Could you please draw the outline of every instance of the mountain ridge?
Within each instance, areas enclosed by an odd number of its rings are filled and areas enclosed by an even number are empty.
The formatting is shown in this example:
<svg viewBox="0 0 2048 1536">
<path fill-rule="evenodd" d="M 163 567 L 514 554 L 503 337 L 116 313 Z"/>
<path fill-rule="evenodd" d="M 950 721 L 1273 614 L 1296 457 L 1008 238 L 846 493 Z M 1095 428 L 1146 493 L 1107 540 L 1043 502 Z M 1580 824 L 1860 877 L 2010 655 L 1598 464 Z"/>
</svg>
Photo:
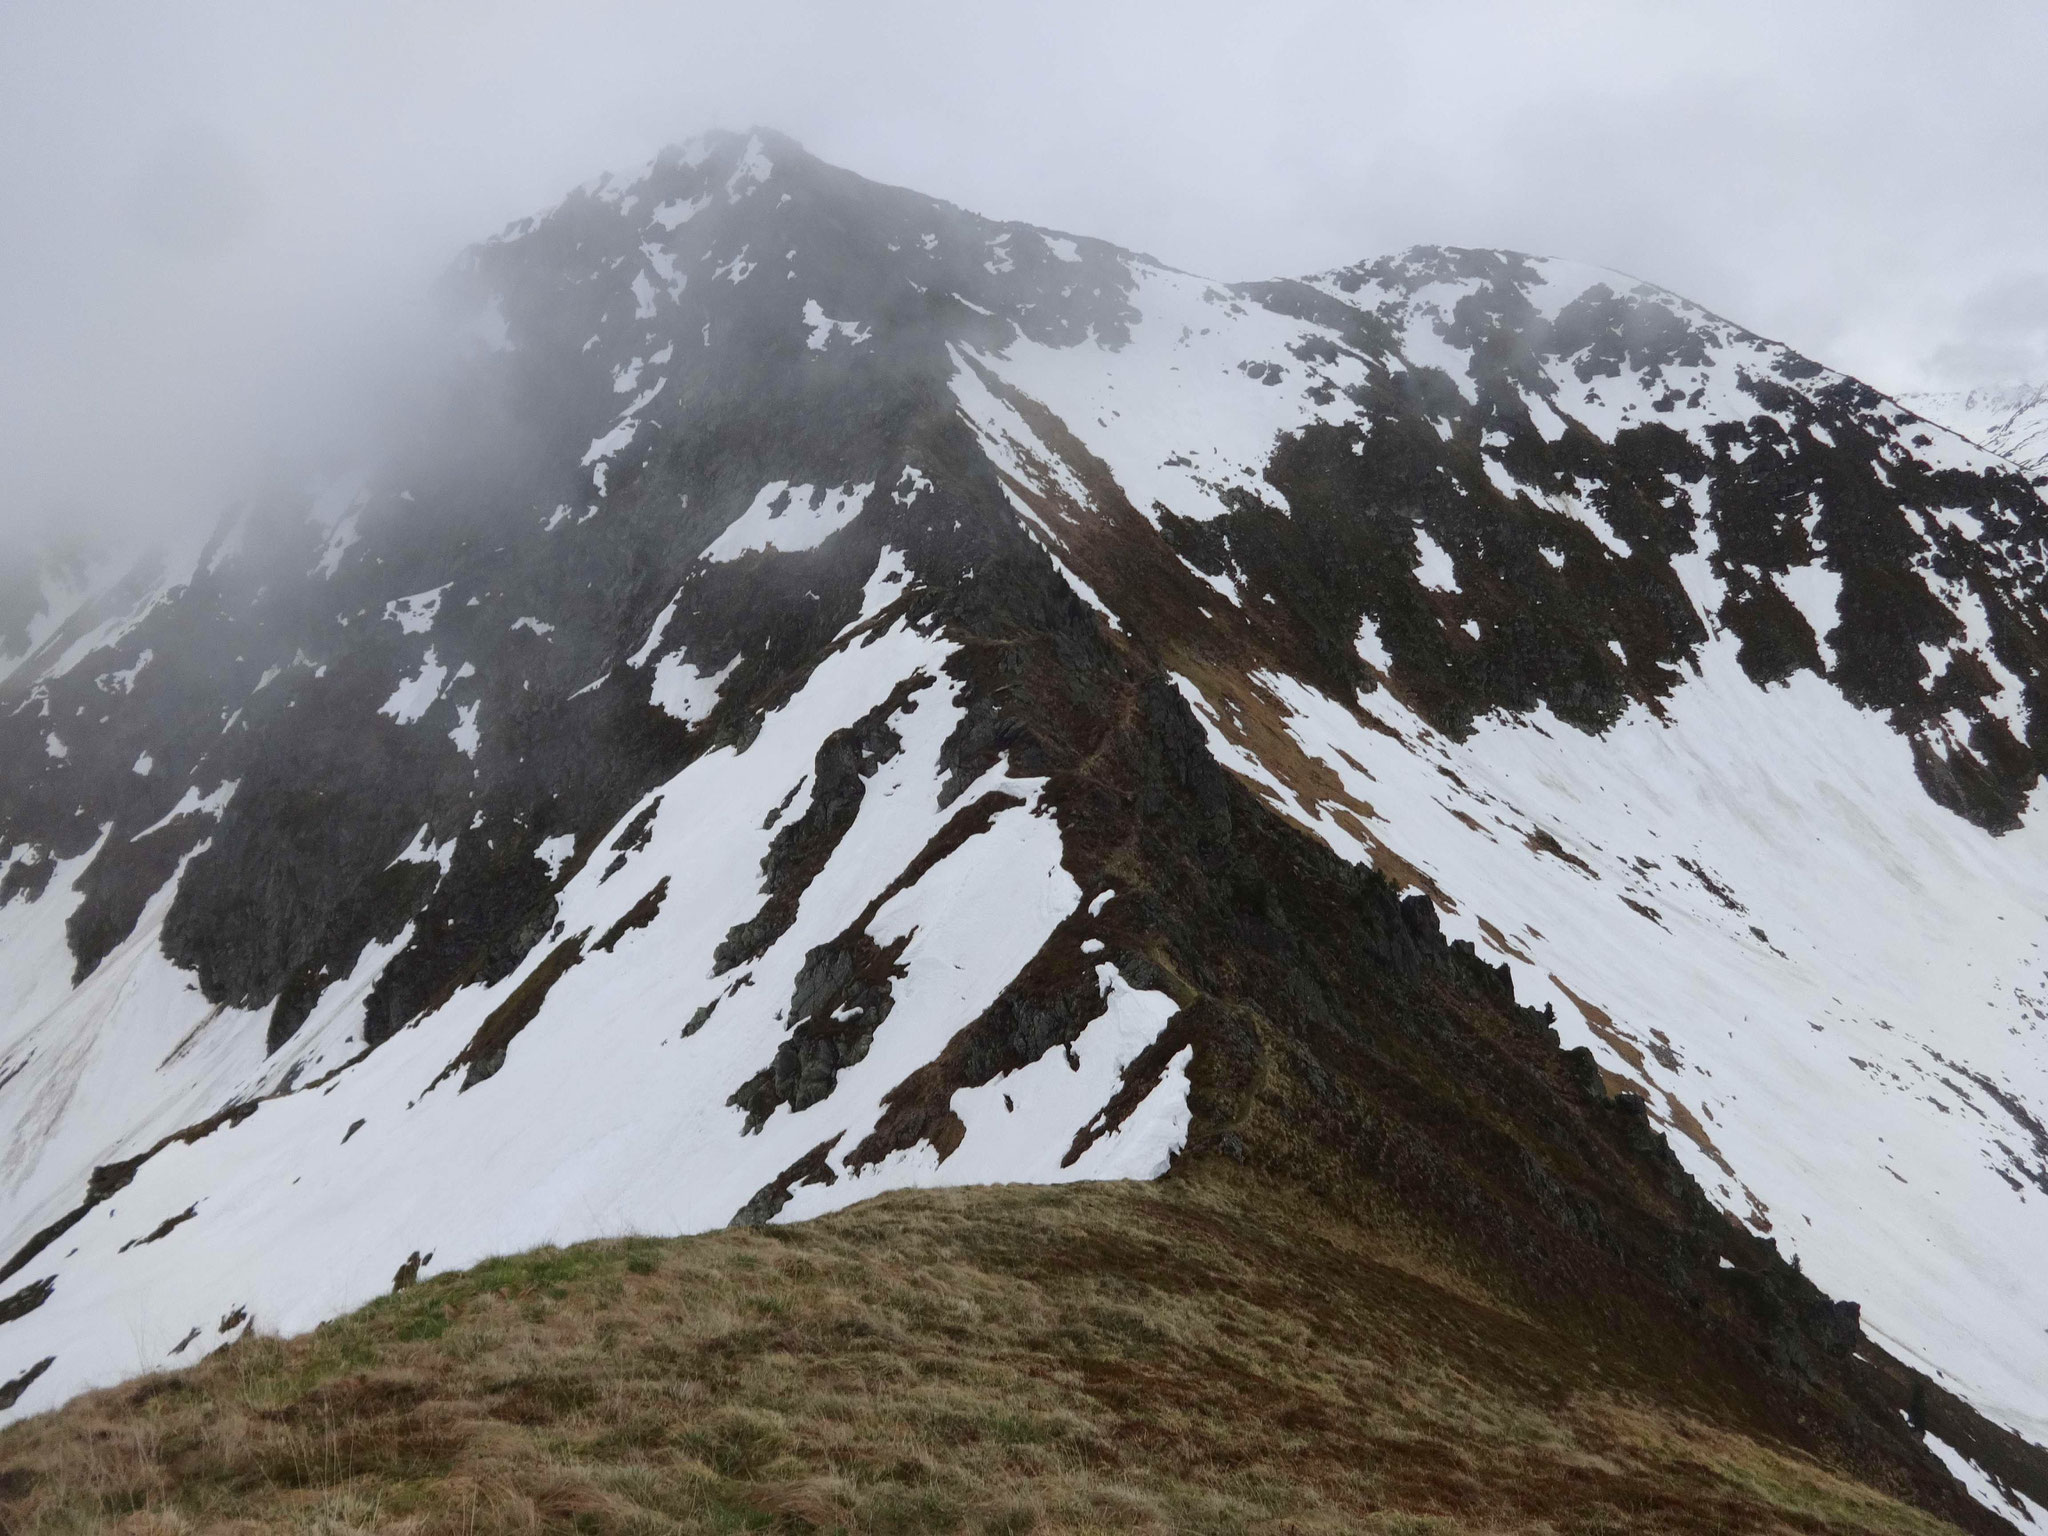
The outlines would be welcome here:
<svg viewBox="0 0 2048 1536">
<path fill-rule="evenodd" d="M 159 1363 L 200 1314 L 302 1328 L 420 1268 L 626 1223 L 670 1230 L 815 1213 L 896 1183 L 1138 1175 L 1231 1146 L 1316 1162 L 1247 1085 L 1279 1072 L 1283 1101 L 1434 1219 L 1517 1249 L 1549 1287 L 1594 1260 L 1574 1222 L 1713 1295 L 1717 1244 L 1783 1239 L 1901 1355 L 2025 1431 L 2044 1421 L 2017 1308 L 2048 1164 L 2023 1045 L 2043 983 L 2021 938 L 2039 763 L 2043 504 L 2017 471 L 1877 394 L 1659 291 L 1512 254 L 1427 248 L 1299 281 L 1219 286 L 1087 239 L 997 223 L 852 177 L 761 134 L 704 140 L 475 248 L 458 268 L 487 338 L 466 391 L 375 479 L 306 515 L 246 515 L 132 611 L 93 616 L 55 662 L 0 684 L 5 994 L 11 1273 L 54 1286 L 0 1336 L 26 1369 L 37 1336 L 59 1345 L 14 1412 L 135 1368 L 93 1322 L 144 1292 L 178 1313 L 132 1352 Z M 1809 1299 L 1769 1346 L 1787 1380 L 1842 1370 L 1839 1314 Z M 1991 1025 L 1946 1018 L 1949 934 L 1983 965 Z M 1690 1174 L 1748 1233 L 1667 1189 Z M 1741 1338 L 1764 1325 L 1726 1296 L 1705 1305 Z M 686 1188 L 648 1190 L 645 1170 L 680 1166 Z M 1960 1256 L 1897 1251 L 1937 1232 Z M 1768 785 L 1750 808 L 1718 786 Z"/>
<path fill-rule="evenodd" d="M 1964 390 L 1924 391 L 1905 394 L 1900 399 L 2014 462 L 2035 478 L 2048 472 L 2048 385 L 2021 383 Z"/>
</svg>

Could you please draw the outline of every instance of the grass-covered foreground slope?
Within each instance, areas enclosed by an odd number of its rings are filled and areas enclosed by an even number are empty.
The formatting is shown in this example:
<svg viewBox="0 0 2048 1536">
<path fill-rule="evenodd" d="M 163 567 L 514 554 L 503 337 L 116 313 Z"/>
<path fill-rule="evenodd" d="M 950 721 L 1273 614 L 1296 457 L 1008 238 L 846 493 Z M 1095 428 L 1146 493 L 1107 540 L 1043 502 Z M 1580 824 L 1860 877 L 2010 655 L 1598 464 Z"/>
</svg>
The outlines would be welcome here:
<svg viewBox="0 0 2048 1536">
<path fill-rule="evenodd" d="M 0 1433 L 0 1530 L 616 1531 L 839 1530 L 853 1531 L 1934 1532 L 1953 1528 L 1861 1485 L 1746 1423 L 1746 1408 L 1530 1317 L 1393 1222 L 1365 1221 L 1223 1165 L 1157 1183 L 896 1193 L 812 1223 L 669 1240 L 628 1239 L 532 1253 L 424 1282 L 296 1340 L 251 1335 L 192 1369 L 97 1393 Z"/>
</svg>

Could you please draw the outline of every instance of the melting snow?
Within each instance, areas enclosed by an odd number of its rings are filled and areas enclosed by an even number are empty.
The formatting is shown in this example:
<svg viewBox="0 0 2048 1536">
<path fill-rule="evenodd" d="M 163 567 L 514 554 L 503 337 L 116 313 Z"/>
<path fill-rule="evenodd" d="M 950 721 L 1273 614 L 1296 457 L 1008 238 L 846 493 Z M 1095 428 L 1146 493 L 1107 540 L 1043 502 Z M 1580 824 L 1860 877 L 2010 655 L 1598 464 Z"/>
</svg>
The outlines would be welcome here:
<svg viewBox="0 0 2048 1536">
<path fill-rule="evenodd" d="M 943 638 L 899 626 L 830 654 L 746 746 L 709 749 L 622 817 L 622 825 L 661 801 L 644 842 L 610 880 L 611 857 L 592 857 L 558 892 L 564 933 L 604 933 L 666 876 L 670 892 L 653 923 L 567 972 L 487 1082 L 436 1081 L 490 1013 L 547 957 L 547 943 L 495 985 L 473 984 L 317 1090 L 267 1099 L 249 1119 L 152 1156 L 119 1199 L 47 1257 L 59 1281 L 48 1303 L 9 1326 L 11 1346 L 58 1357 L 7 1416 L 38 1412 L 84 1388 L 190 1358 L 168 1353 L 200 1322 L 202 1347 L 218 1347 L 217 1319 L 244 1306 L 266 1331 L 298 1332 L 390 1290 L 392 1272 L 416 1249 L 448 1269 L 497 1253 L 626 1230 L 685 1232 L 719 1227 L 802 1154 L 831 1142 L 838 1183 L 800 1188 L 777 1219 L 798 1219 L 902 1185 L 1149 1175 L 1166 1165 L 1187 1128 L 1187 1053 L 1178 1053 L 1125 1122 L 1062 1168 L 1076 1132 L 1096 1129 L 1123 1070 L 1171 1018 L 1171 1000 L 1098 971 L 1106 1011 L 1075 1042 L 1076 1073 L 1061 1051 L 1002 1080 L 1043 1108 L 1044 1136 L 1032 1142 L 994 1094 L 969 1088 L 954 1097 L 968 1134 L 948 1159 L 924 1147 L 856 1169 L 845 1161 L 879 1120 L 885 1095 L 983 1011 L 1081 903 L 1039 781 L 1009 778 L 999 763 L 950 807 L 938 804 L 942 747 L 964 718 Z M 133 937 L 77 992 L 67 992 L 62 927 L 87 856 L 59 866 L 44 900 L 0 908 L 0 986 L 44 987 L 0 1015 L 0 1051 L 34 1051 L 30 1090 L 74 1105 L 57 1136 L 42 1138 L 11 1246 L 68 1208 L 108 1144 L 141 1146 L 325 1052 L 346 1061 L 367 988 L 395 948 L 377 945 L 276 1059 L 266 1057 L 261 1013 L 214 1013 L 157 944 L 172 885 L 147 908 Z M 783 1013 L 805 955 L 852 924 L 960 808 L 997 787 L 1020 799 L 882 906 L 869 925 L 878 942 L 904 938 L 892 1011 L 828 1097 L 798 1113 L 779 1107 L 753 1135 L 727 1102 L 787 1038 Z M 732 926 L 755 913 L 768 814 L 809 774 L 820 744 L 918 673 L 936 681 L 891 721 L 904 747 L 874 774 L 853 824 L 802 897 L 793 926 L 746 972 L 750 986 L 710 976 L 710 954 Z M 196 1200 L 199 1215 L 160 1242 L 119 1249 Z M 575 844 L 563 836 L 540 846 L 552 879 L 564 876 Z M 421 831 L 411 852 L 438 865 L 453 852 Z M 59 1058 L 77 1063 L 68 1093 L 48 1077 Z M 680 1025 L 703 1010 L 705 1023 L 685 1038 Z"/>
<path fill-rule="evenodd" d="M 639 249 L 656 275 L 665 286 L 672 302 L 679 301 L 687 283 L 687 276 L 677 268 L 674 258 L 661 247 L 653 244 L 643 244 Z"/>
<path fill-rule="evenodd" d="M 1426 589 L 1447 593 L 1459 592 L 1452 557 L 1426 531 L 1418 527 L 1414 533 L 1420 558 L 1414 572 L 1418 580 Z"/>
<path fill-rule="evenodd" d="M 640 425 L 639 413 L 662 393 L 668 380 L 664 376 L 633 400 L 621 413 L 615 424 L 609 431 L 592 441 L 580 462 L 587 467 L 594 465 L 593 478 L 600 496 L 604 493 L 606 462 L 631 443 Z M 551 530 L 568 510 L 562 506 L 546 526 Z"/>
<path fill-rule="evenodd" d="M 757 263 L 747 260 L 750 246 L 743 245 L 740 252 L 714 270 L 714 278 L 724 278 L 736 285 L 743 282 L 756 270 Z M 708 344 L 708 320 L 706 326 Z"/>
<path fill-rule="evenodd" d="M 627 658 L 627 665 L 636 669 L 642 666 L 657 649 L 668 624 L 672 620 L 682 594 L 678 591 L 659 613 L 640 647 Z"/>
<path fill-rule="evenodd" d="M 457 707 L 458 723 L 449 733 L 449 738 L 464 756 L 473 758 L 480 743 L 480 734 L 476 723 L 481 701 L 476 701 Z"/>
<path fill-rule="evenodd" d="M 424 656 L 420 673 L 415 677 L 402 679 L 392 694 L 379 709 L 379 713 L 390 717 L 402 726 L 416 722 L 435 701 L 448 674 L 448 669 L 437 661 L 435 650 L 430 647 Z"/>
<path fill-rule="evenodd" d="M 671 232 L 688 222 L 710 204 L 711 197 L 707 194 L 691 200 L 674 200 L 655 207 L 650 214 L 651 220 Z"/>
<path fill-rule="evenodd" d="M 153 650 L 146 648 L 140 652 L 132 665 L 125 669 L 111 670 L 95 679 L 96 686 L 103 692 L 125 694 L 132 692 L 136 679 L 154 658 Z"/>
<path fill-rule="evenodd" d="M 907 590 L 909 569 L 902 553 L 891 546 L 884 546 L 864 587 L 860 613 L 835 636 L 835 643 L 875 618 Z"/>
<path fill-rule="evenodd" d="M 657 663 L 650 691 L 650 702 L 685 723 L 694 724 L 709 716 L 716 704 L 720 687 L 738 666 L 741 658 L 736 656 L 716 674 L 707 674 L 684 660 L 682 651 L 663 656 Z"/>
<path fill-rule="evenodd" d="M 1813 631 L 1825 665 L 1831 672 L 1836 664 L 1836 652 L 1827 637 L 1839 625 L 1838 607 L 1843 585 L 1842 578 L 1817 560 L 1805 565 L 1795 566 L 1776 577 L 1777 585 L 1807 620 Z"/>
<path fill-rule="evenodd" d="M 445 583 L 438 587 L 390 601 L 385 606 L 383 618 L 397 622 L 404 633 L 411 634 L 430 631 L 441 607 L 444 593 L 452 583 Z"/>
<path fill-rule="evenodd" d="M 436 866 L 444 876 L 451 866 L 457 839 L 453 838 L 444 843 L 437 844 L 430 841 L 430 826 L 423 823 L 410 845 L 391 861 L 392 866 L 402 863 L 416 863 Z"/>
<path fill-rule="evenodd" d="M 358 513 L 350 511 L 336 524 L 329 536 L 321 557 L 309 573 L 324 578 L 332 578 L 349 548 L 359 541 Z"/>
<path fill-rule="evenodd" d="M 237 790 L 240 780 L 228 780 L 221 783 L 212 791 L 202 796 L 196 786 L 188 786 L 174 807 L 157 821 L 131 837 L 130 842 L 137 842 L 164 828 L 175 820 L 188 815 L 201 815 L 219 818 Z"/>
<path fill-rule="evenodd" d="M 1369 664 L 1383 674 L 1391 670 L 1392 659 L 1383 642 L 1374 621 L 1369 616 L 1362 616 L 1355 644 L 1358 654 Z"/>
<path fill-rule="evenodd" d="M 741 195 L 751 195 L 756 186 L 769 180 L 773 171 L 773 165 L 758 136 L 750 136 L 744 151 L 726 184 L 728 199 L 735 202 Z"/>
<path fill-rule="evenodd" d="M 810 350 L 823 352 L 834 335 L 844 336 L 855 346 L 868 340 L 871 334 L 867 328 L 853 321 L 841 321 L 828 318 L 815 299 L 804 302 L 803 320 L 809 331 L 807 345 Z"/>
<path fill-rule="evenodd" d="M 730 561 L 752 551 L 792 552 L 814 548 L 856 519 L 874 489 L 873 482 L 835 488 L 822 488 L 776 480 L 761 489 L 745 512 L 704 550 L 704 558 L 714 563 Z"/>
<path fill-rule="evenodd" d="M 899 478 L 896 489 L 891 492 L 891 499 L 900 505 L 908 506 L 914 503 L 920 493 L 934 489 L 933 482 L 914 467 L 906 464 Z"/>
</svg>

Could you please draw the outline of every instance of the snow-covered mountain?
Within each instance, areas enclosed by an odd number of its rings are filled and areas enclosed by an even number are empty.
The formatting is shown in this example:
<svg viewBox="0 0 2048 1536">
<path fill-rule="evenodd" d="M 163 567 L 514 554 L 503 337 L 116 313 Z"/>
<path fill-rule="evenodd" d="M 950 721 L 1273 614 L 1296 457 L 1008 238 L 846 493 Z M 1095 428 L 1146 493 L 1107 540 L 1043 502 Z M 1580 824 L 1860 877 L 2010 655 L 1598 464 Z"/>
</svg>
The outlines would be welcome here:
<svg viewBox="0 0 2048 1536">
<path fill-rule="evenodd" d="M 1956 391 L 1941 391 L 1906 394 L 1900 399 L 1911 408 L 2007 458 L 2035 477 L 2048 476 L 2048 385 L 2021 384 Z"/>
<path fill-rule="evenodd" d="M 193 557 L 130 573 L 0 683 L 0 1392 L 15 1415 L 263 1328 L 304 1329 L 409 1277 L 553 1239 L 808 1216 L 902 1184 L 1154 1176 L 1182 1153 L 1352 1168 L 1561 1293 L 1592 1287 L 1721 1339 L 1793 1400 L 1840 1417 L 1874 1341 L 2009 1428 L 2048 1437 L 2048 1056 L 2048 866 L 2033 797 L 2048 746 L 2047 504 L 2015 464 L 1784 348 L 1630 278 L 1512 253 L 1428 248 L 1300 280 L 1222 285 L 1087 238 L 999 222 L 851 176 L 761 132 L 700 140 L 475 248 L 456 275 L 490 343 L 445 411 L 375 472 L 302 505 L 251 504 Z M 1920 1455 L 1895 1412 L 1871 1410 L 1851 1436 L 1877 1458 Z M 2044 1518 L 1936 1437 L 1927 1442 L 2014 1519 Z"/>
</svg>

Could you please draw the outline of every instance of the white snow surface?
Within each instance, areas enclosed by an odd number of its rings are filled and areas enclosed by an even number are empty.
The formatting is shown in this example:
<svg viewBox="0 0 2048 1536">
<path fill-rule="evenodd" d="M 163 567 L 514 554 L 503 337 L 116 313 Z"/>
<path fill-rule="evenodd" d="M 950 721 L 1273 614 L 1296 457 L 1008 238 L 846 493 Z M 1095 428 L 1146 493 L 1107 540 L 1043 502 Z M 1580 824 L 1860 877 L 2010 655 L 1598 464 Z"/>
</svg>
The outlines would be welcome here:
<svg viewBox="0 0 2048 1536">
<path fill-rule="evenodd" d="M 449 669 L 438 661 L 435 649 L 431 647 L 425 652 L 418 676 L 401 679 L 391 695 L 379 709 L 379 713 L 389 716 L 400 725 L 412 724 L 422 717 L 439 696 L 443 684 L 449 674 Z"/>
<path fill-rule="evenodd" d="M 741 657 L 736 656 L 716 673 L 705 673 L 685 659 L 681 651 L 660 658 L 656 665 L 649 698 L 653 704 L 686 723 L 695 724 L 709 716 L 716 704 L 720 687 L 740 663 Z"/>
<path fill-rule="evenodd" d="M 481 737 L 477 719 L 480 709 L 480 700 L 457 706 L 458 724 L 448 732 L 449 738 L 464 756 L 473 758 L 480 744 Z"/>
<path fill-rule="evenodd" d="M 1739 669 L 1732 640 L 1716 639 L 1658 720 L 1639 708 L 1599 739 L 1547 717 L 1488 721 L 1465 743 L 1448 742 L 1382 690 L 1362 701 L 1399 739 L 1362 724 L 1349 707 L 1289 678 L 1263 673 L 1255 683 L 1288 718 L 1291 735 L 1371 811 L 1345 820 L 1297 799 L 1233 733 L 1232 718 L 1185 685 L 1221 757 L 1343 855 L 1367 862 L 1377 841 L 1415 865 L 1453 903 L 1444 928 L 1511 969 L 1522 1002 L 1553 1007 L 1566 1045 L 1588 1045 L 1608 1070 L 1637 1082 L 1680 1157 L 1713 1197 L 1794 1254 L 1824 1290 L 1862 1302 L 1865 1329 L 1997 1417 L 2038 1438 L 2048 1426 L 2048 1348 L 2035 1305 L 2048 1252 L 2048 1202 L 2028 1179 L 2044 1158 L 2008 1105 L 2048 1104 L 2048 833 L 2033 827 L 1995 839 L 1933 805 L 1915 778 L 1906 744 L 1878 716 L 1856 709 L 1810 673 L 1765 692 Z M 1537 850 L 1545 833 L 1580 864 Z"/>
<path fill-rule="evenodd" d="M 679 199 L 657 206 L 650 213 L 651 221 L 660 225 L 666 231 L 671 232 L 689 221 L 709 206 L 711 199 L 708 194 L 696 198 L 685 200 Z"/>
<path fill-rule="evenodd" d="M 398 623 L 402 632 L 409 634 L 430 632 L 449 585 L 444 585 L 392 600 L 386 604 L 383 617 Z"/>
<path fill-rule="evenodd" d="M 1452 558 L 1426 531 L 1417 528 L 1415 535 L 1419 557 L 1415 572 L 1417 578 L 1424 587 L 1430 590 L 1449 593 L 1459 591 Z"/>
<path fill-rule="evenodd" d="M 790 552 L 814 548 L 834 533 L 854 521 L 874 489 L 874 482 L 833 488 L 777 480 L 761 488 L 747 509 L 704 550 L 704 559 L 716 563 L 730 561 L 748 553 L 767 551 Z"/>
<path fill-rule="evenodd" d="M 1900 397 L 1900 404 L 2005 457 L 2032 474 L 2048 474 L 2048 384 L 2035 383 L 2000 386 L 1958 391 L 1907 394 Z"/>
<path fill-rule="evenodd" d="M 536 848 L 536 856 L 547 868 L 550 881 L 557 878 L 565 862 L 573 855 L 576 841 L 574 835 L 564 833 L 544 839 Z"/>
<path fill-rule="evenodd" d="M 871 338 L 869 328 L 854 321 L 836 320 L 828 317 L 816 299 L 807 299 L 803 311 L 803 321 L 808 331 L 807 346 L 812 351 L 824 351 L 835 337 L 843 338 L 853 345 L 858 345 Z"/>
<path fill-rule="evenodd" d="M 219 819 L 239 785 L 239 780 L 226 780 L 204 795 L 194 786 L 188 786 L 179 800 L 170 811 L 149 826 L 131 836 L 130 841 L 138 841 L 169 825 L 175 820 L 188 815 L 204 815 Z M 138 762 L 137 772 L 146 772 Z"/>
<path fill-rule="evenodd" d="M 496 987 L 471 986 L 319 1087 L 278 1093 L 357 1056 L 363 993 L 399 945 L 374 947 L 277 1056 L 265 1060 L 263 1015 L 210 1008 L 156 940 L 176 882 L 164 886 L 127 942 L 72 991 L 63 928 L 90 853 L 59 866 L 43 899 L 0 907 L 0 1074 L 21 1066 L 8 1091 L 10 1131 L 0 1157 L 9 1250 L 75 1203 L 92 1165 L 135 1152 L 235 1101 L 262 1100 L 249 1118 L 150 1157 L 132 1182 L 23 1272 L 57 1277 L 50 1301 L 8 1327 L 9 1350 L 57 1359 L 7 1415 L 38 1412 L 85 1388 L 198 1357 L 228 1341 L 218 1322 L 243 1307 L 261 1330 L 300 1331 L 385 1292 L 410 1252 L 431 1253 L 430 1274 L 529 1246 L 634 1231 L 677 1233 L 719 1227 L 802 1154 L 831 1137 L 842 1159 L 876 1123 L 884 1095 L 978 1015 L 1082 903 L 1039 781 L 1010 778 L 1000 763 L 948 807 L 938 805 L 939 749 L 963 716 L 944 641 L 899 624 L 835 649 L 743 752 L 721 746 L 696 760 L 629 813 L 660 801 L 648 840 L 608 880 L 609 838 L 560 891 L 561 933 L 594 939 L 666 877 L 667 895 L 655 919 L 565 973 L 495 1075 L 467 1090 L 444 1071 L 487 1016 L 555 947 L 546 941 Z M 1063 1167 L 1078 1132 L 1098 1125 L 1125 1067 L 1165 1026 L 1174 1005 L 1099 968 L 1106 1011 L 1064 1052 L 956 1098 L 968 1136 L 952 1157 L 905 1153 L 797 1192 L 779 1219 L 797 1219 L 903 1186 L 1155 1175 L 1186 1135 L 1187 1052 L 1175 1058 L 1124 1123 Z M 997 786 L 1023 798 L 879 908 L 869 929 L 882 942 L 906 935 L 894 1008 L 830 1097 L 798 1113 L 779 1107 L 752 1136 L 726 1099 L 774 1056 L 795 975 L 809 949 L 844 930 L 959 810 Z M 855 823 L 804 895 L 792 928 L 740 976 L 711 977 L 712 949 L 757 908 L 767 813 L 799 789 L 786 814 L 799 815 L 817 747 L 918 673 L 934 680 L 891 723 L 905 745 L 872 776 Z M 128 1244 L 189 1207 L 196 1213 L 157 1242 Z M 688 1037 L 682 1028 L 707 1003 L 710 1018 Z M 196 1326 L 200 1336 L 177 1358 L 168 1352 Z"/>
</svg>

